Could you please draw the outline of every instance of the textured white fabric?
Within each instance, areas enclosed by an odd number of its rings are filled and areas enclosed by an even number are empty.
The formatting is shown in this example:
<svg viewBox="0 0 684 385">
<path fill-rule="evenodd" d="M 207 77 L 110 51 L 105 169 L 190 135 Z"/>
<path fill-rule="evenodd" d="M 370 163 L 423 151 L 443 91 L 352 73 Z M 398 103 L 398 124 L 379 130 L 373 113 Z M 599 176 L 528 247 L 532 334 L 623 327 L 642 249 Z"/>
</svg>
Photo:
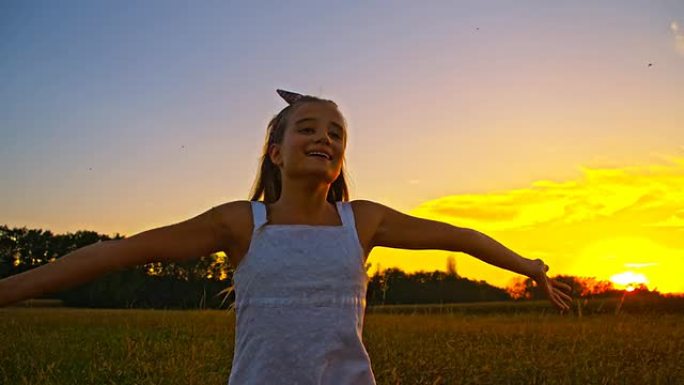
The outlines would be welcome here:
<svg viewBox="0 0 684 385">
<path fill-rule="evenodd" d="M 335 202 L 343 226 L 285 225 L 268 225 L 265 205 L 259 201 L 252 201 L 254 230 L 249 250 L 235 271 L 233 277 L 236 317 L 235 351 L 228 385 L 376 385 L 370 360 L 362 341 L 362 336 L 368 278 L 364 265 L 364 253 L 356 231 L 353 212 L 349 202 Z"/>
</svg>

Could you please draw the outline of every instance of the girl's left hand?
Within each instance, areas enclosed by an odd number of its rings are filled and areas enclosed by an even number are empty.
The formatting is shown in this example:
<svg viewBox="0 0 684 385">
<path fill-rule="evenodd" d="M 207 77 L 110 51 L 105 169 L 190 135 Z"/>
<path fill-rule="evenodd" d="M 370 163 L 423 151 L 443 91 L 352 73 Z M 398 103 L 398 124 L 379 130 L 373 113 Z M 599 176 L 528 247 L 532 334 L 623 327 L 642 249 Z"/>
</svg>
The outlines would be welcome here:
<svg viewBox="0 0 684 385">
<path fill-rule="evenodd" d="M 542 288 L 552 304 L 562 311 L 568 310 L 572 302 L 572 298 L 569 294 L 572 292 L 572 288 L 568 285 L 560 281 L 549 278 L 546 274 L 549 268 L 540 258 L 533 261 L 533 273 L 530 277 Z"/>
</svg>

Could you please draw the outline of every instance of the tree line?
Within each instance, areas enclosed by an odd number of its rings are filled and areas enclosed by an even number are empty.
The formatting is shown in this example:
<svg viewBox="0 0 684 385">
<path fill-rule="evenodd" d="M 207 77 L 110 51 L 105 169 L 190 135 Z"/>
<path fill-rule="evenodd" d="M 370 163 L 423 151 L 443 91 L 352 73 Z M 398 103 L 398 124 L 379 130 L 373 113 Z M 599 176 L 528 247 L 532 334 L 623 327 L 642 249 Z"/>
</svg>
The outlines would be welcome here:
<svg viewBox="0 0 684 385">
<path fill-rule="evenodd" d="M 91 282 L 42 297 L 59 299 L 67 306 L 111 308 L 228 308 L 234 303 L 234 293 L 231 286 L 233 269 L 219 254 L 211 254 L 191 261 L 181 262 L 156 262 L 111 272 Z M 419 272 L 409 274 L 397 268 L 378 270 L 370 277 L 367 289 L 367 305 L 394 304 L 428 304 L 536 299 L 542 298 L 543 294 L 530 279 L 520 279 L 505 289 L 490 285 L 484 281 L 471 280 L 458 275 L 453 257 L 447 259 L 447 271 Z M 21 228 L 11 228 L 0 224 L 0 278 L 14 275 L 53 261 L 73 251 L 93 243 L 126 238 L 118 234 L 112 237 L 91 231 L 78 231 L 74 233 L 54 234 L 49 230 Z M 588 278 L 562 276 L 558 277 L 573 286 L 576 296 L 617 295 L 624 293 L 613 288 L 609 282 Z M 372 266 L 367 263 L 366 271 Z"/>
</svg>

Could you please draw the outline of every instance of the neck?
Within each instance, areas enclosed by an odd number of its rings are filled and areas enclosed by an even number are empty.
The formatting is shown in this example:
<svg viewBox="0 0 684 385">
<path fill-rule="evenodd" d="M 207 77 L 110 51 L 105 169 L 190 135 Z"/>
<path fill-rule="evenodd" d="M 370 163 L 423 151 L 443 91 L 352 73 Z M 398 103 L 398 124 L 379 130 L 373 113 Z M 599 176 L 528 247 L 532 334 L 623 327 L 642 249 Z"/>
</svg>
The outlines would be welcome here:
<svg viewBox="0 0 684 385">
<path fill-rule="evenodd" d="M 319 181 L 312 183 L 311 181 L 301 180 L 283 179 L 281 194 L 278 200 L 271 205 L 285 216 L 289 218 L 308 220 L 314 220 L 324 218 L 328 215 L 331 208 L 329 202 L 327 202 L 327 195 L 330 188 L 330 184 Z"/>
</svg>

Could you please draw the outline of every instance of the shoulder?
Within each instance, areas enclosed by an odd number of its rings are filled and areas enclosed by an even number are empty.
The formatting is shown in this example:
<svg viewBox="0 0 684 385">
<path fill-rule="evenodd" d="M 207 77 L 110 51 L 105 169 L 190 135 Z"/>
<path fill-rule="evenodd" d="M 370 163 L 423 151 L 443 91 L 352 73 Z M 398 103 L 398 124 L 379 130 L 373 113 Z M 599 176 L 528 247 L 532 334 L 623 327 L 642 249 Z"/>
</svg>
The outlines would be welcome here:
<svg viewBox="0 0 684 385">
<path fill-rule="evenodd" d="M 361 219 L 371 224 L 374 229 L 381 225 L 382 221 L 389 216 L 390 217 L 397 214 L 404 215 L 401 212 L 385 205 L 380 203 L 368 200 L 355 200 L 350 202 L 356 217 L 356 214 L 362 217 Z"/>
<path fill-rule="evenodd" d="M 379 203 L 369 200 L 358 199 L 349 202 L 354 212 L 368 216 L 371 219 L 378 219 L 386 208 L 387 207 Z"/>
<path fill-rule="evenodd" d="M 221 234 L 221 238 L 228 243 L 232 243 L 239 239 L 241 236 L 253 226 L 252 209 L 251 210 L 252 203 L 248 200 L 235 200 L 218 205 L 213 207 L 215 214 L 217 230 Z"/>
<path fill-rule="evenodd" d="M 354 200 L 349 202 L 353 212 L 358 232 L 363 241 L 368 244 L 370 248 L 372 248 L 371 244 L 376 232 L 382 221 L 385 211 L 386 206 L 373 201 L 359 199 L 361 200 Z"/>
</svg>

